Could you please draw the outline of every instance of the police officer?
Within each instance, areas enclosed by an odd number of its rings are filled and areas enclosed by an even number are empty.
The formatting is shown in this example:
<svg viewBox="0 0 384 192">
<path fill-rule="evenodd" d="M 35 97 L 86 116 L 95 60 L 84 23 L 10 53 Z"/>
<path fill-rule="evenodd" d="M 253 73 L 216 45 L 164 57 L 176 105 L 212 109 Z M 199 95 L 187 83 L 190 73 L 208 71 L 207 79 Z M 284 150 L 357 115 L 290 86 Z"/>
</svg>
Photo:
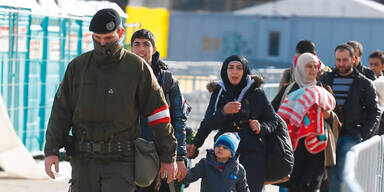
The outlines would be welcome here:
<svg viewBox="0 0 384 192">
<path fill-rule="evenodd" d="M 102 9 L 93 16 L 89 28 L 93 33 L 94 49 L 77 57 L 69 63 L 67 70 L 55 97 L 46 135 L 45 154 L 45 171 L 53 180 L 55 177 L 51 169 L 54 164 L 55 172 L 59 171 L 58 157 L 59 149 L 63 147 L 71 129 L 74 140 L 73 144 L 75 153 L 71 156 L 72 175 L 71 190 L 75 192 L 122 191 L 135 191 L 134 174 L 134 157 L 132 141 L 140 136 L 139 116 L 148 116 L 148 124 L 152 127 L 155 140 L 158 144 L 158 150 L 161 162 L 161 176 L 165 178 L 165 171 L 168 175 L 168 184 L 174 179 L 177 168 L 175 161 L 177 144 L 170 121 L 169 112 L 164 96 L 150 67 L 143 59 L 125 50 L 121 43 L 124 30 L 121 25 L 121 20 L 117 12 L 112 9 Z"/>
</svg>

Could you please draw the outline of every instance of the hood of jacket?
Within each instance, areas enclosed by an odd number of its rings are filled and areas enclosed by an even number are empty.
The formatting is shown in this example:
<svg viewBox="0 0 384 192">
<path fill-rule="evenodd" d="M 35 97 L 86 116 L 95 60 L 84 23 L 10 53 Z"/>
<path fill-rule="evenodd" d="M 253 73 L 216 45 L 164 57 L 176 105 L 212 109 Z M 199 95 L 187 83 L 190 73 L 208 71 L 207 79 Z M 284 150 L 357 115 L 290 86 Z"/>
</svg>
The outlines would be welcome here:
<svg viewBox="0 0 384 192">
<path fill-rule="evenodd" d="M 251 75 L 247 75 L 246 79 L 247 81 L 245 82 L 247 82 L 245 86 L 241 91 L 237 99 L 236 100 L 240 102 L 242 101 L 244 95 L 248 89 L 252 86 L 255 81 L 249 76 Z M 221 90 L 227 91 L 227 87 L 226 89 L 225 84 L 223 81 L 219 81 L 218 85 L 222 88 Z"/>
<path fill-rule="evenodd" d="M 160 54 L 157 50 L 152 56 L 151 66 L 153 71 L 156 77 L 157 76 L 158 76 L 161 70 L 168 70 L 168 66 L 160 59 Z"/>
</svg>

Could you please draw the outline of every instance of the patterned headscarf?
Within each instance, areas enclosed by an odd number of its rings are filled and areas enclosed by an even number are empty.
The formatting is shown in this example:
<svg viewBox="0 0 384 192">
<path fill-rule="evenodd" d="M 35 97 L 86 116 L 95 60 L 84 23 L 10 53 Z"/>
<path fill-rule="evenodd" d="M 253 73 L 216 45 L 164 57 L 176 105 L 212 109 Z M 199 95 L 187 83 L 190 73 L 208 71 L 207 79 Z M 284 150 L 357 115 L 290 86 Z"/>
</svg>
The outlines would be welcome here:
<svg viewBox="0 0 384 192">
<path fill-rule="evenodd" d="M 305 54 L 301 54 L 298 58 L 296 66 L 294 69 L 295 82 L 300 86 L 298 87 L 304 87 L 314 85 L 316 85 L 317 82 L 315 78 L 315 80 L 309 80 L 306 75 L 305 72 L 305 65 L 308 63 L 313 61 L 317 63 L 317 64 L 319 63 L 319 59 L 314 55 L 310 53 L 303 53 Z"/>
</svg>

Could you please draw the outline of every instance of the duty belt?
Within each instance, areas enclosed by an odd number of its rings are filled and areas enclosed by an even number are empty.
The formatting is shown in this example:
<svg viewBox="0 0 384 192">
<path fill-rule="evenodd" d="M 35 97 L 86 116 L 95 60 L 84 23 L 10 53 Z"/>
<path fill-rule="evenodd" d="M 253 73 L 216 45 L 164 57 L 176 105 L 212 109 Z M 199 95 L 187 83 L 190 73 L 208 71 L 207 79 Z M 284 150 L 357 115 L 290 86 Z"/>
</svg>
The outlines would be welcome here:
<svg viewBox="0 0 384 192">
<path fill-rule="evenodd" d="M 103 142 L 76 142 L 76 146 L 75 147 L 77 152 L 96 153 L 102 154 L 109 153 L 115 153 L 128 152 L 133 151 L 133 142 L 129 141 L 125 141 L 121 142 L 107 142 L 109 143 Z"/>
</svg>

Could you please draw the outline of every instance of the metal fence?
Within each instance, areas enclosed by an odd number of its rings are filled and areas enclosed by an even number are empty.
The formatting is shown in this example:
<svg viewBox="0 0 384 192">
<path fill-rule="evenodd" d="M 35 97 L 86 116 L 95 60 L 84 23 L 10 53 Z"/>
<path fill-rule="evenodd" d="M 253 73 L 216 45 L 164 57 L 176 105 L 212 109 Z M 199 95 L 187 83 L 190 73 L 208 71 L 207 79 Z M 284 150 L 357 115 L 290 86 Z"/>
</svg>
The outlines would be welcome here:
<svg viewBox="0 0 384 192">
<path fill-rule="evenodd" d="M 358 192 L 380 192 L 384 189 L 383 186 L 383 177 L 384 169 L 383 165 L 384 143 L 384 136 L 375 136 L 370 139 L 355 146 L 347 153 L 343 175 L 343 181 L 345 185 L 343 187 L 343 191 Z"/>
<path fill-rule="evenodd" d="M 166 61 L 170 69 L 175 76 L 179 82 L 180 88 L 187 101 L 192 107 L 192 112 L 191 112 L 187 122 L 188 126 L 197 129 L 204 115 L 210 99 L 210 94 L 206 88 L 206 85 L 210 82 L 218 80 L 221 63 L 219 62 L 184 62 Z"/>
<path fill-rule="evenodd" d="M 29 9 L 0 6 L 0 94 L 3 98 L 14 129 L 21 140 L 30 152 L 38 152 L 42 150 L 45 140 L 45 132 L 50 114 L 54 96 L 68 64 L 73 58 L 93 48 L 91 34 L 88 30 L 90 17 L 59 16 L 36 14 Z M 193 108 L 189 122 L 193 128 L 197 128 L 205 112 L 210 96 L 205 87 L 208 82 L 218 79 L 218 75 L 221 65 L 217 62 L 195 62 L 188 65 L 181 63 L 173 65 L 172 70 L 180 80 L 181 88 Z"/>
<path fill-rule="evenodd" d="M 29 9 L 0 6 L 0 93 L 4 101 L 14 128 L 24 144 L 31 152 L 41 151 L 44 143 L 44 136 L 54 96 L 67 65 L 73 58 L 81 53 L 90 49 L 93 47 L 91 34 L 88 30 L 90 18 L 84 17 L 62 16 L 50 16 L 32 13 Z"/>
</svg>

